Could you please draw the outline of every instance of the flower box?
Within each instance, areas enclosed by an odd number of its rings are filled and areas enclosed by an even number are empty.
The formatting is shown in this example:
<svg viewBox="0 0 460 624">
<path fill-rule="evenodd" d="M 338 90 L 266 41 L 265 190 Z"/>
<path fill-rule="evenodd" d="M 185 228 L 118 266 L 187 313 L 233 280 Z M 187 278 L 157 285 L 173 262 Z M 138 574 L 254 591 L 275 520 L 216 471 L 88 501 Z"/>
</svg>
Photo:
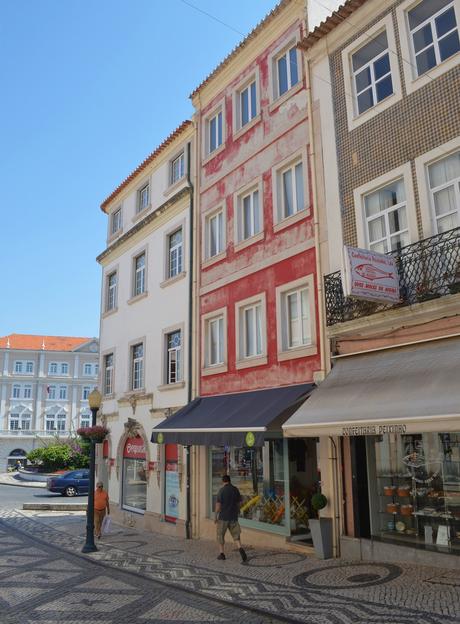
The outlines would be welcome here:
<svg viewBox="0 0 460 624">
<path fill-rule="evenodd" d="M 108 435 L 109 431 L 106 427 L 102 426 L 95 426 L 91 427 L 85 427 L 77 429 L 77 434 L 84 439 L 98 443 L 102 442 L 105 438 Z"/>
</svg>

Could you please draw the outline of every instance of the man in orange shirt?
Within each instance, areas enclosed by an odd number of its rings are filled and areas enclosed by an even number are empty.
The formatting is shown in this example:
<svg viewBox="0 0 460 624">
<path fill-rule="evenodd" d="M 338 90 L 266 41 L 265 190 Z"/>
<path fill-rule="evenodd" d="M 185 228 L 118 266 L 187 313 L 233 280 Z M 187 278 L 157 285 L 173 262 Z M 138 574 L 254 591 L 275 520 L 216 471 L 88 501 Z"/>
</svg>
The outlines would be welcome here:
<svg viewBox="0 0 460 624">
<path fill-rule="evenodd" d="M 96 537 L 101 538 L 101 526 L 107 510 L 107 514 L 110 515 L 109 499 L 108 494 L 103 488 L 103 483 L 99 481 L 96 485 L 96 489 L 94 495 L 94 515 L 95 533 Z"/>
</svg>

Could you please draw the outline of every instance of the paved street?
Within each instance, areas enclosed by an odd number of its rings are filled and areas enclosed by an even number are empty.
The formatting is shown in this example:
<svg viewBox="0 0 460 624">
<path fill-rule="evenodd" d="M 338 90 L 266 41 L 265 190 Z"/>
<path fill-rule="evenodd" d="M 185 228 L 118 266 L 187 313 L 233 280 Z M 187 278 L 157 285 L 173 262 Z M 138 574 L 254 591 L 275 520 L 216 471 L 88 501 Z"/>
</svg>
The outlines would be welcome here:
<svg viewBox="0 0 460 624">
<path fill-rule="evenodd" d="M 98 542 L 99 552 L 85 557 L 80 552 L 84 541 L 85 521 L 83 513 L 23 512 L 4 510 L 0 513 L 0 598 L 3 602 L 0 618 L 1 624 L 22 622 L 54 624 L 60 621 L 69 624 L 126 622 L 197 621 L 269 622 L 290 621 L 326 624 L 398 624 L 402 623 L 433 624 L 460 623 L 460 571 L 382 563 L 348 563 L 340 560 L 319 561 L 301 554 L 248 548 L 249 563 L 242 566 L 237 552 L 229 550 L 227 561 L 217 561 L 215 544 L 204 541 L 189 541 L 137 531 L 136 527 L 115 526 L 113 533 Z"/>
</svg>

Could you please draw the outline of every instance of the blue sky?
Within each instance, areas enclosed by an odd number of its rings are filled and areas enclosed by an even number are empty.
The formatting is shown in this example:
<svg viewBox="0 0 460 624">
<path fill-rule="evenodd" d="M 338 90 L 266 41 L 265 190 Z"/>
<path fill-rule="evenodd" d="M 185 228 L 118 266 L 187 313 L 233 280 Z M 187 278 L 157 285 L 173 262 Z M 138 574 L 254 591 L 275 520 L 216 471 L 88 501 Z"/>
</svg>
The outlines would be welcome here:
<svg viewBox="0 0 460 624">
<path fill-rule="evenodd" d="M 238 43 L 273 7 L 276 0 L 167 0 L 1 0 L 0 5 L 0 180 L 2 192 L 0 254 L 1 277 L 0 336 L 12 333 L 95 336 L 99 330 L 100 270 L 95 258 L 105 247 L 106 221 L 98 205 L 176 126 L 193 113 L 188 95 Z M 313 0 L 314 19 L 336 4 L 335 0 Z M 228 27 L 204 14 L 201 10 L 224 22 Z"/>
</svg>

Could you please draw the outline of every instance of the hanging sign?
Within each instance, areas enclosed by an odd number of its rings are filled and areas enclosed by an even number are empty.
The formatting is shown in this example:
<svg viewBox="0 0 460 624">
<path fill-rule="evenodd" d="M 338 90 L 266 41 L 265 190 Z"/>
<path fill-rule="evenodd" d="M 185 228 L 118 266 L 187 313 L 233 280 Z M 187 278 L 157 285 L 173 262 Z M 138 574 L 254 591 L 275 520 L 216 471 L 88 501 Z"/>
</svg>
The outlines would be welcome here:
<svg viewBox="0 0 460 624">
<path fill-rule="evenodd" d="M 125 444 L 123 456 L 124 458 L 139 459 L 145 459 L 146 455 L 146 452 L 144 440 L 140 437 L 136 437 L 134 438 L 128 438 Z"/>
<path fill-rule="evenodd" d="M 177 519 L 179 515 L 179 497 L 180 493 L 179 474 L 176 470 L 166 470 L 165 475 L 165 490 L 166 488 L 165 497 L 165 515 L 173 519 Z"/>
<path fill-rule="evenodd" d="M 245 439 L 246 446 L 250 448 L 254 446 L 255 442 L 255 437 L 253 433 L 251 432 L 247 432 Z"/>
<path fill-rule="evenodd" d="M 388 255 L 368 250 L 344 246 L 344 260 L 343 285 L 345 296 L 376 302 L 389 303 L 398 303 L 400 299 L 399 288 L 399 280 L 395 258 Z"/>
</svg>

